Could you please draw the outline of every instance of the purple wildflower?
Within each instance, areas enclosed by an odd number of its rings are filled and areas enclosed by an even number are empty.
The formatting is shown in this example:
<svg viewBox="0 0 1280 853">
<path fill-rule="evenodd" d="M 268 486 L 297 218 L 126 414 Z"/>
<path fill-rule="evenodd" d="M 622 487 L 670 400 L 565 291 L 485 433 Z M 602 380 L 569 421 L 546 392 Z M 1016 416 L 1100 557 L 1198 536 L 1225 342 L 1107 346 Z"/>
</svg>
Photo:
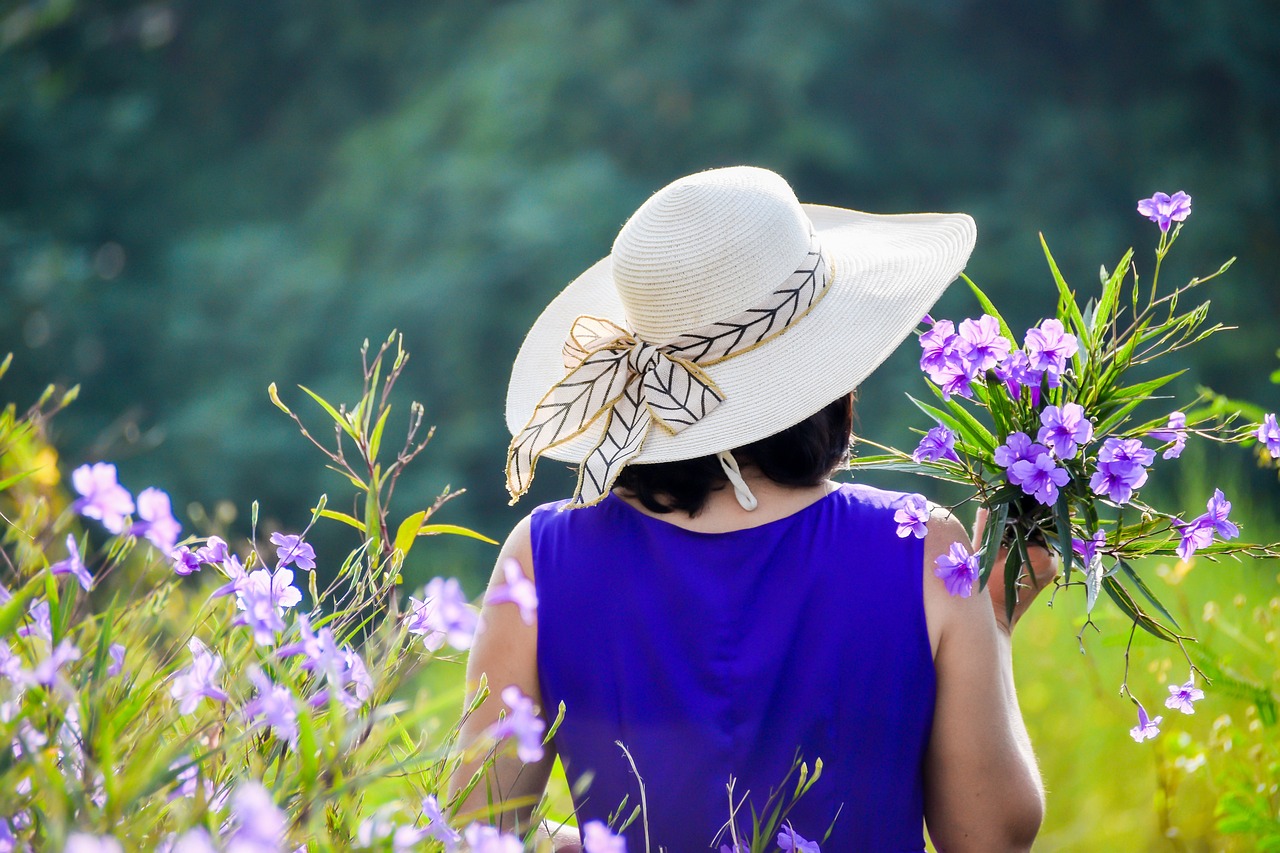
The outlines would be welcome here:
<svg viewBox="0 0 1280 853">
<path fill-rule="evenodd" d="M 301 536 L 293 534 L 284 534 L 277 532 L 271 535 L 270 541 L 277 546 L 277 554 L 278 560 L 277 569 L 282 569 L 292 564 L 305 571 L 313 571 L 316 567 L 316 555 L 311 545 L 303 541 Z"/>
<path fill-rule="evenodd" d="M 171 501 L 169 495 L 162 490 L 155 488 L 147 488 L 137 496 L 137 514 L 141 520 L 134 523 L 130 530 L 132 535 L 142 535 L 164 554 L 169 554 L 173 551 L 182 528 L 172 514 Z"/>
<path fill-rule="evenodd" d="M 1187 715 L 1194 714 L 1193 703 L 1204 698 L 1204 692 L 1195 686 L 1194 674 L 1191 674 L 1187 682 L 1181 685 L 1169 685 L 1168 690 L 1171 695 L 1166 699 L 1165 704 L 1168 709 L 1178 710 Z"/>
<path fill-rule="evenodd" d="M 960 325 L 956 347 L 960 356 L 969 366 L 969 373 L 974 376 L 982 374 L 1004 361 L 1010 352 L 1011 342 L 1001 334 L 999 322 L 994 316 L 984 314 L 977 320 L 965 319 Z"/>
<path fill-rule="evenodd" d="M 223 570 L 229 579 L 227 583 L 213 591 L 212 597 L 218 597 L 240 593 L 247 587 L 249 575 L 245 570 L 238 556 L 230 553 L 221 564 Z"/>
<path fill-rule="evenodd" d="M 215 535 L 209 537 L 206 544 L 195 552 L 195 557 L 200 563 L 221 564 L 228 560 L 229 552 L 226 541 Z"/>
<path fill-rule="evenodd" d="M 529 626 L 534 622 L 538 599 L 534 583 L 526 577 L 520 564 L 516 559 L 507 556 L 502 563 L 502 570 L 504 574 L 505 582 L 490 589 L 485 599 L 485 604 L 494 605 L 502 603 L 515 603 L 519 609 L 522 620 Z"/>
<path fill-rule="evenodd" d="M 804 838 L 794 831 L 789 822 L 778 834 L 776 841 L 782 851 L 794 851 L 794 853 L 821 853 L 818 843 Z"/>
<path fill-rule="evenodd" d="M 171 552 L 172 566 L 174 573 L 180 576 L 187 576 L 200 570 L 201 562 L 197 553 L 192 551 L 189 547 L 184 545 Z"/>
<path fill-rule="evenodd" d="M 74 645 L 70 639 L 64 638 L 51 652 L 49 656 L 38 663 L 29 671 L 23 671 L 19 673 L 19 680 L 28 684 L 36 684 L 48 687 L 53 685 L 57 679 L 63 666 L 82 657 L 80 649 Z"/>
<path fill-rule="evenodd" d="M 1184 560 L 1189 560 L 1197 550 L 1208 547 L 1213 541 L 1213 526 L 1202 524 L 1199 518 L 1191 522 L 1185 523 L 1175 521 L 1174 526 L 1181 538 L 1175 552 Z"/>
<path fill-rule="evenodd" d="M 1157 223 L 1162 232 L 1167 232 L 1174 221 L 1183 222 L 1191 212 L 1191 197 L 1181 190 L 1171 196 L 1162 192 L 1155 192 L 1152 197 L 1140 200 L 1137 204 L 1137 211 L 1144 216 Z"/>
<path fill-rule="evenodd" d="M 50 616 L 50 607 L 48 601 L 42 599 L 35 602 L 29 606 L 28 613 L 30 624 L 25 624 L 19 627 L 17 631 L 18 636 L 34 637 L 41 637 L 52 642 L 52 628 Z"/>
<path fill-rule="evenodd" d="M 606 824 L 599 820 L 593 820 L 586 823 L 583 828 L 583 853 L 626 853 L 626 842 L 624 837 L 614 834 Z"/>
<path fill-rule="evenodd" d="M 1159 732 L 1159 725 L 1164 717 L 1160 716 L 1150 719 L 1141 703 L 1135 701 L 1138 707 L 1138 724 L 1130 730 L 1131 737 L 1140 744 L 1144 739 L 1154 738 Z"/>
<path fill-rule="evenodd" d="M 81 496 L 72 507 L 83 516 L 99 520 L 108 531 L 114 534 L 123 533 L 125 517 L 135 510 L 132 495 L 118 483 L 116 465 L 100 462 L 92 465 L 82 465 L 72 472 L 73 487 Z"/>
<path fill-rule="evenodd" d="M 935 462 L 945 459 L 958 462 L 960 461 L 955 451 L 956 436 L 950 429 L 943 425 L 937 425 L 929 430 L 922 439 L 913 453 L 912 458 L 917 462 L 930 461 Z"/>
<path fill-rule="evenodd" d="M 256 644 L 269 646 L 275 643 L 277 633 L 285 629 L 281 608 L 269 587 L 262 584 L 252 585 L 246 584 L 244 589 L 237 593 L 237 603 L 242 611 L 233 624 L 249 627 L 252 632 Z"/>
<path fill-rule="evenodd" d="M 297 714 L 293 695 L 286 686 L 275 684 L 258 668 L 254 666 L 248 674 L 257 690 L 257 696 L 244 705 L 243 712 L 250 724 L 250 729 L 264 726 L 273 730 L 276 737 L 291 744 L 296 744 L 298 733 Z"/>
<path fill-rule="evenodd" d="M 1177 459 L 1186 446 L 1186 415 L 1178 410 L 1169 414 L 1166 428 L 1149 431 L 1148 436 L 1156 441 L 1173 443 L 1162 454 L 1162 459 Z"/>
<path fill-rule="evenodd" d="M 1260 442 L 1264 443 L 1270 456 L 1275 459 L 1280 459 L 1280 426 L 1277 422 L 1277 413 L 1268 413 L 1264 418 L 1255 435 Z"/>
<path fill-rule="evenodd" d="M 971 555 L 968 550 L 962 543 L 957 542 L 950 545 L 949 554 L 940 555 L 935 561 L 934 575 L 943 580 L 949 594 L 965 598 L 971 596 L 973 586 L 977 579 L 979 571 L 979 559 L 977 555 Z"/>
<path fill-rule="evenodd" d="M 7 641 L 0 639 L 0 677 L 14 682 L 18 682 L 23 671 L 22 660 L 17 654 L 13 652 Z M 4 715 L 0 713 L 0 721 L 8 721 Z M 0 704 L 0 709 L 6 707 Z"/>
<path fill-rule="evenodd" d="M 1042 372 L 1048 379 L 1049 387 L 1058 387 L 1061 383 L 1060 374 L 1065 370 L 1067 360 L 1078 352 L 1078 340 L 1074 335 L 1067 333 L 1061 321 L 1052 318 L 1042 322 L 1038 327 L 1028 330 L 1025 340 L 1029 369 Z"/>
<path fill-rule="evenodd" d="M 1207 512 L 1200 518 L 1216 532 L 1221 539 L 1228 540 L 1238 537 L 1239 533 L 1239 527 L 1227 519 L 1232 506 L 1220 489 L 1215 489 L 1214 494 L 1207 503 Z"/>
<path fill-rule="evenodd" d="M 459 650 L 470 649 L 477 622 L 477 615 L 474 609 L 467 603 L 458 580 L 453 578 L 446 579 L 437 577 L 432 579 L 426 586 L 422 600 L 411 597 L 405 623 L 408 632 L 423 637 L 427 650 L 435 652 L 446 643 Z"/>
<path fill-rule="evenodd" d="M 344 647 L 342 651 L 345 668 L 344 673 L 345 682 L 353 686 L 356 699 L 362 704 L 368 701 L 372 694 L 374 685 L 371 677 L 360 656 L 351 647 Z"/>
<path fill-rule="evenodd" d="M 217 853 L 217 849 L 214 845 L 207 831 L 202 827 L 196 827 L 185 832 L 181 835 L 171 835 L 161 843 L 156 853 Z"/>
<path fill-rule="evenodd" d="M 69 836 L 63 849 L 63 853 L 123 853 L 123 849 L 120 843 L 112 836 L 96 836 L 84 833 L 74 833 Z"/>
<path fill-rule="evenodd" d="M 491 826 L 474 823 L 466 828 L 465 833 L 466 844 L 472 853 L 523 853 L 524 847 L 520 838 L 514 835 L 503 833 Z"/>
<path fill-rule="evenodd" d="M 72 574 L 78 579 L 82 587 L 87 591 L 91 589 L 93 584 L 93 579 L 83 561 L 74 535 L 68 533 L 66 541 L 68 557 L 50 566 L 50 573 L 55 574 Z"/>
<path fill-rule="evenodd" d="M 123 675 L 123 666 L 126 652 L 126 648 L 123 644 L 117 643 L 113 643 L 109 646 L 108 655 L 112 662 L 107 666 L 106 673 L 108 677 L 117 677 Z"/>
<path fill-rule="evenodd" d="M 369 848 L 386 849 L 389 841 L 391 850 L 395 853 L 416 849 L 425 837 L 425 833 L 412 826 L 397 824 L 385 806 L 361 822 L 357 829 L 356 839 L 359 848 Z"/>
<path fill-rule="evenodd" d="M 1026 351 L 1019 349 L 1011 352 L 1008 358 L 993 369 L 996 377 L 1003 381 L 1014 399 L 1020 399 L 1023 386 L 1031 390 L 1033 404 L 1038 406 L 1043 371 L 1032 370 Z"/>
<path fill-rule="evenodd" d="M 522 762 L 531 763 L 540 760 L 544 754 L 542 736 L 545 729 L 545 722 L 534 712 L 532 700 L 526 696 L 514 685 L 509 685 L 502 690 L 501 698 L 511 710 L 492 726 L 491 734 L 496 739 L 514 736 L 517 742 L 517 756 Z"/>
<path fill-rule="evenodd" d="M 1072 550 L 1081 556 L 1081 561 L 1087 568 L 1097 560 L 1101 559 L 1100 552 L 1101 546 L 1106 545 L 1106 532 L 1102 530 L 1097 530 L 1092 535 L 1091 539 L 1087 540 L 1072 538 Z"/>
<path fill-rule="evenodd" d="M 1069 473 L 1063 468 L 1058 466 L 1047 451 L 1032 459 L 1019 460 L 1008 468 L 1007 477 L 1009 481 L 1021 487 L 1025 493 L 1032 495 L 1043 505 L 1051 505 L 1057 500 L 1060 488 L 1066 485 L 1070 478 Z"/>
<path fill-rule="evenodd" d="M 268 791 L 259 782 L 246 782 L 238 785 L 231 798 L 231 815 L 236 827 L 231 836 L 227 849 L 231 853 L 278 853 L 284 843 L 287 826 L 287 817 L 274 803 Z"/>
<path fill-rule="evenodd" d="M 1138 439 L 1122 439 L 1113 437 L 1106 439 L 1098 454 L 1097 471 L 1091 476 L 1090 487 L 1097 494 L 1107 494 L 1114 503 L 1122 504 L 1130 501 L 1134 489 L 1140 488 L 1147 480 L 1147 468 L 1154 460 L 1154 452 L 1144 447 Z"/>
<path fill-rule="evenodd" d="M 242 600 L 246 595 L 253 594 L 264 597 L 272 601 L 282 616 L 286 609 L 291 608 L 301 602 L 301 593 L 293 584 L 293 572 L 285 567 L 271 572 L 265 569 L 258 569 L 248 574 L 247 578 L 241 589 L 237 591 Z"/>
<path fill-rule="evenodd" d="M 944 319 L 934 322 L 930 330 L 920 336 L 919 341 L 922 351 L 919 367 L 937 382 L 935 375 L 944 368 L 955 352 L 958 339 L 953 322 Z"/>
<path fill-rule="evenodd" d="M 170 692 L 172 697 L 179 702 L 179 710 L 181 714 L 188 715 L 195 711 L 201 698 L 208 698 L 218 702 L 228 702 L 228 697 L 219 684 L 218 672 L 222 665 L 222 660 L 217 654 L 212 652 L 197 638 L 193 637 L 187 645 L 194 659 L 192 665 L 176 674 Z"/>
<path fill-rule="evenodd" d="M 923 539 L 927 534 L 927 525 L 930 515 L 928 506 L 924 497 L 918 494 L 911 494 L 906 496 L 901 507 L 894 513 L 894 520 L 898 525 L 896 532 L 901 539 L 913 535 L 917 538 Z"/>
<path fill-rule="evenodd" d="M 1018 461 L 1034 459 L 1048 451 L 1043 445 L 1033 443 L 1029 435 L 1022 432 L 1015 432 L 1009 434 L 1004 444 L 994 448 L 994 461 L 998 466 L 1008 469 Z"/>
<path fill-rule="evenodd" d="M 428 824 L 424 827 L 424 837 L 430 837 L 442 843 L 446 853 L 450 853 L 455 849 L 462 839 L 461 834 L 451 827 L 443 815 L 436 796 L 432 794 L 423 799 L 421 804 L 422 816 Z"/>
<path fill-rule="evenodd" d="M 1175 522 L 1175 526 L 1182 538 L 1176 551 L 1183 560 L 1188 559 L 1199 549 L 1207 547 L 1211 544 L 1215 533 L 1225 541 L 1238 537 L 1240 528 L 1227 518 L 1231 510 L 1231 505 L 1220 489 L 1216 489 L 1207 506 L 1207 512 L 1188 523 Z"/>
<path fill-rule="evenodd" d="M 1037 437 L 1038 442 L 1051 447 L 1058 458 L 1063 460 L 1075 458 L 1080 446 L 1088 443 L 1093 437 L 1093 425 L 1086 416 L 1083 407 L 1076 403 L 1066 403 L 1061 407 L 1050 405 L 1043 410 L 1040 417 L 1042 425 Z"/>
</svg>

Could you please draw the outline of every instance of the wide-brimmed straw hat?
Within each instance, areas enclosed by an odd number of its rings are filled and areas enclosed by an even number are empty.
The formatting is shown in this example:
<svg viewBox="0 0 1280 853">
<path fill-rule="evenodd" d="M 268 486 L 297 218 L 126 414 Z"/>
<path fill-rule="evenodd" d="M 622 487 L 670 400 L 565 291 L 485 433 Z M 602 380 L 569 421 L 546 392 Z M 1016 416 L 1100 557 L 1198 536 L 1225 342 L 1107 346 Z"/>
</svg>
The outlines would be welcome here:
<svg viewBox="0 0 1280 853">
<path fill-rule="evenodd" d="M 968 215 L 931 213 L 880 215 L 827 206 L 801 204 L 782 176 L 758 167 L 731 167 L 685 176 L 653 194 L 622 227 L 610 254 L 575 279 L 547 306 L 528 334 L 513 365 L 505 416 L 513 437 L 508 456 L 508 488 L 515 500 L 530 487 L 535 463 L 543 456 L 579 464 L 579 482 L 571 506 L 588 505 L 604 498 L 624 465 L 689 459 L 736 448 L 767 437 L 797 423 L 856 388 L 909 334 L 965 265 L 975 243 L 976 227 Z"/>
</svg>

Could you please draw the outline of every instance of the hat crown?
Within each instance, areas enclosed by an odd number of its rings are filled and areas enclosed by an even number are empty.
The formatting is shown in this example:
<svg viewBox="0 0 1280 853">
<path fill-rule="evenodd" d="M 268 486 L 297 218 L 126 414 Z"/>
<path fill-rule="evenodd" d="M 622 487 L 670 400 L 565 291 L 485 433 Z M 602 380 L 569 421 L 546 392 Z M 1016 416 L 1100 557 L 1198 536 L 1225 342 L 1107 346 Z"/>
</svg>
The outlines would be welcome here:
<svg viewBox="0 0 1280 853">
<path fill-rule="evenodd" d="M 650 197 L 623 226 L 612 248 L 612 276 L 632 330 L 644 340 L 660 346 L 689 331 L 734 317 L 757 306 L 795 271 L 810 250 L 812 226 L 790 186 L 777 173 L 754 167 L 733 167 L 703 172 L 675 181 Z"/>
</svg>

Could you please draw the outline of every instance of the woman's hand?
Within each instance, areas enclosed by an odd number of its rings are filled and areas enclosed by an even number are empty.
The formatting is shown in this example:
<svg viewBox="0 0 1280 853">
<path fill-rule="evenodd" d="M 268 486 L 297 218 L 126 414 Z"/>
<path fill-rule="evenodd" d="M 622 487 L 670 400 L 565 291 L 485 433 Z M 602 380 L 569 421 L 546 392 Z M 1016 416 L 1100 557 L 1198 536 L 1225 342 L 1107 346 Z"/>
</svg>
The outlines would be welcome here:
<svg viewBox="0 0 1280 853">
<path fill-rule="evenodd" d="M 1011 633 L 1014 625 L 1040 592 L 1052 583 L 1059 571 L 1059 556 L 1043 545 L 1029 545 L 1030 573 L 1023 567 L 1022 576 L 1017 583 L 1017 601 L 1010 621 L 1006 611 L 1005 574 L 1008 569 L 1008 548 L 1002 547 L 997 553 L 995 566 L 987 586 L 997 625 L 1006 633 Z M 979 508 L 976 518 L 973 539 L 975 552 L 980 547 L 988 515 L 986 508 Z"/>
</svg>

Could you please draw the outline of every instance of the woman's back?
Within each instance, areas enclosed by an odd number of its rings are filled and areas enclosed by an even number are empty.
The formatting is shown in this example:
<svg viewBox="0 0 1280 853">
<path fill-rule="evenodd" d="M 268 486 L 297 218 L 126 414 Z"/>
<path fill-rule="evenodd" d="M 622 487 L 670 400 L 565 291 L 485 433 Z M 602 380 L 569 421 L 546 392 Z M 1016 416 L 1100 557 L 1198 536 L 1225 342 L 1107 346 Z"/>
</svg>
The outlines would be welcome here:
<svg viewBox="0 0 1280 853">
<path fill-rule="evenodd" d="M 553 504 L 534 511 L 530 530 L 539 603 L 538 664 L 544 708 L 567 708 L 555 742 L 572 784 L 585 776 L 591 780 L 579 804 L 579 821 L 608 818 L 627 797 L 626 815 L 641 801 L 622 742 L 644 781 L 650 842 L 673 851 L 706 849 L 729 816 L 728 778 L 736 778 L 735 801 L 750 793 L 736 820 L 750 834 L 751 808 L 762 811 L 771 789 L 781 787 L 798 755 L 811 766 L 821 758 L 824 776 L 795 806 L 790 822 L 803 837 L 820 838 L 835 820 L 828 849 L 922 850 L 922 766 L 934 709 L 934 671 L 922 600 L 922 542 L 898 537 L 892 514 L 903 496 L 862 486 L 844 486 L 790 515 L 758 526 L 722 533 L 697 533 L 642 513 L 614 495 L 594 507 L 560 513 Z M 629 849 L 644 850 L 642 820 L 628 830 Z"/>
</svg>

